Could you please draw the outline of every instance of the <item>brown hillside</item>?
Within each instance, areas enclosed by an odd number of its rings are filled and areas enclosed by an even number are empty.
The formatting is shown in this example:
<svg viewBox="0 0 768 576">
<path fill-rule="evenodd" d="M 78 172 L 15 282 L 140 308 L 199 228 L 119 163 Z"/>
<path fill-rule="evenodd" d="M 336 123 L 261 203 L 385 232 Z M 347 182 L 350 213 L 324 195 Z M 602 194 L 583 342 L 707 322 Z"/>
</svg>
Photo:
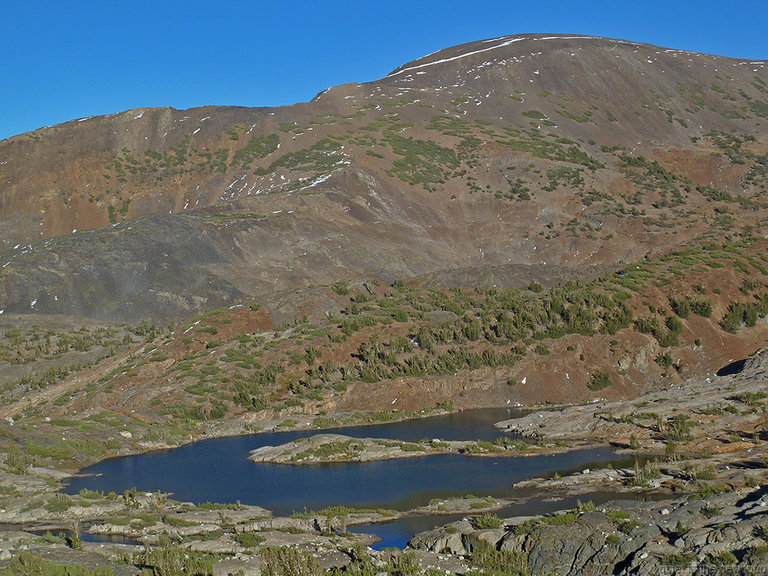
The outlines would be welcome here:
<svg viewBox="0 0 768 576">
<path fill-rule="evenodd" d="M 466 284 L 470 277 L 503 285 L 522 285 L 535 276 L 549 281 L 593 274 L 619 262 L 661 252 L 701 236 L 733 237 L 762 230 L 767 157 L 768 77 L 764 62 L 747 62 L 601 38 L 530 35 L 495 39 L 451 48 L 405 65 L 379 81 L 334 87 L 305 104 L 272 109 L 206 107 L 192 110 L 142 109 L 67 123 L 0 141 L 0 225 L 4 231 L 0 251 L 0 309 L 20 313 L 72 313 L 105 318 L 178 318 L 251 296 L 266 300 L 277 292 L 343 279 L 379 277 L 384 281 L 425 275 L 442 285 Z"/>
</svg>

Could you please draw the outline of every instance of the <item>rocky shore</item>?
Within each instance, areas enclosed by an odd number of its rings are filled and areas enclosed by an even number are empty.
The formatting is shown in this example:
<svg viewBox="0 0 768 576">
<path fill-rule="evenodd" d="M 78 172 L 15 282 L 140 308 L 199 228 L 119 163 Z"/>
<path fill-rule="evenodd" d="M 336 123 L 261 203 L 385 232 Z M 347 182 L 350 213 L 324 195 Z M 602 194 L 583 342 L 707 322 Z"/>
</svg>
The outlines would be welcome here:
<svg viewBox="0 0 768 576">
<path fill-rule="evenodd" d="M 698 457 L 710 458 L 721 462 L 744 457 L 764 457 L 768 454 L 765 443 L 768 438 L 767 397 L 768 352 L 762 351 L 746 361 L 740 373 L 726 376 L 712 376 L 700 381 L 684 383 L 648 393 L 632 401 L 596 402 L 588 405 L 570 406 L 561 409 L 535 412 L 520 418 L 496 423 L 500 430 L 527 438 L 551 443 L 564 442 L 608 445 L 640 455 L 655 455 L 668 459 Z"/>
<path fill-rule="evenodd" d="M 757 571 L 768 562 L 768 489 L 760 485 L 766 478 L 766 466 L 762 459 L 754 458 L 708 468 L 709 460 L 688 460 L 649 464 L 631 469 L 585 470 L 563 478 L 534 479 L 516 484 L 518 499 L 462 498 L 434 501 L 428 506 L 405 512 L 378 510 L 362 511 L 340 507 L 279 518 L 258 506 L 179 503 L 163 494 L 126 491 L 123 495 L 90 493 L 49 498 L 42 506 L 24 506 L 4 511 L 4 516 L 19 525 L 4 529 L 0 557 L 6 564 L 29 553 L 49 561 L 109 567 L 116 574 L 138 574 L 125 564 L 125 558 L 140 559 L 149 545 L 211 559 L 211 574 L 261 574 L 265 549 L 291 549 L 315 561 L 321 570 L 353 570 L 362 563 L 385 572 L 407 561 L 416 570 L 465 575 L 489 559 L 489 554 L 520 567 L 520 574 L 543 575 L 701 573 L 705 569 L 741 565 Z M 349 525 L 396 520 L 411 514 L 441 514 L 462 514 L 464 518 L 414 536 L 404 551 L 377 551 L 367 548 L 377 540 L 374 536 L 346 532 Z M 575 508 L 535 517 L 498 516 L 494 511 L 534 496 L 552 500 L 610 490 L 617 494 L 617 500 L 594 506 L 587 495 Z M 621 492 L 645 492 L 654 490 L 656 500 L 621 499 Z M 79 530 L 108 539 L 103 542 L 82 542 Z M 127 542 L 109 541 L 118 536 Z"/>
<path fill-rule="evenodd" d="M 737 567 L 745 574 L 762 573 L 768 566 L 768 488 L 742 489 L 695 498 L 685 497 L 657 502 L 619 501 L 596 507 L 588 502 L 573 510 L 536 518 L 467 518 L 415 536 L 408 548 L 460 558 L 469 570 L 478 551 L 484 545 L 496 551 L 509 553 L 508 558 L 517 558 L 528 573 L 562 576 L 683 574 L 728 573 Z"/>
<path fill-rule="evenodd" d="M 485 497 L 441 500 L 407 511 L 359 510 L 338 506 L 281 518 L 258 506 L 183 503 L 159 493 L 105 494 L 87 491 L 70 497 L 56 491 L 67 473 L 36 466 L 16 475 L 9 469 L 4 472 L 1 517 L 5 525 L 0 543 L 0 563 L 21 574 L 20 562 L 44 561 L 106 568 L 119 575 L 139 574 L 141 566 L 152 566 L 154 550 L 164 550 L 167 556 L 207 562 L 206 574 L 260 574 L 263 565 L 281 558 L 314 566 L 312 573 L 402 573 L 467 573 L 499 565 L 508 566 L 507 574 L 700 574 L 737 567 L 743 573 L 760 573 L 768 564 L 768 502 L 765 422 L 767 353 L 752 358 L 738 374 L 656 390 L 629 402 L 601 402 L 538 412 L 498 424 L 499 428 L 528 438 L 526 442 L 507 439 L 499 443 L 426 441 L 410 442 L 320 434 L 285 445 L 259 449 L 251 455 L 252 460 L 295 464 L 417 456 L 431 453 L 514 454 L 559 452 L 580 445 L 609 445 L 638 457 L 633 468 L 583 470 L 567 476 L 529 479 L 514 486 L 515 497 L 504 500 Z M 464 519 L 414 536 L 405 551 L 372 551 L 375 536 L 347 533 L 348 525 L 393 521 L 410 515 L 460 514 Z M 539 517 L 497 517 L 496 512 L 534 497 L 545 500 L 584 498 L 578 507 Z M 591 493 L 615 493 L 616 501 L 594 505 L 589 498 Z M 625 500 L 621 494 L 653 492 L 653 501 Z M 84 542 L 81 534 L 86 534 L 125 541 Z"/>
</svg>

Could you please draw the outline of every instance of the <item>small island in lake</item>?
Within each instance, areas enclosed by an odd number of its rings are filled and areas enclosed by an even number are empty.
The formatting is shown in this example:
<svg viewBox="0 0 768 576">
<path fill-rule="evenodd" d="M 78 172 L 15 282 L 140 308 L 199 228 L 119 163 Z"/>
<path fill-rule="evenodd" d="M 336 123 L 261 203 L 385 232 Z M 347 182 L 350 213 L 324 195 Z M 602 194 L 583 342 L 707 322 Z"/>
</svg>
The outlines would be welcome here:
<svg viewBox="0 0 768 576">
<path fill-rule="evenodd" d="M 255 462 L 287 464 L 312 464 L 336 462 L 361 462 L 414 457 L 438 454 L 491 455 L 495 456 L 510 455 L 519 455 L 536 447 L 531 444 L 502 437 L 494 442 L 480 440 L 476 441 L 467 440 L 455 441 L 437 439 L 413 441 L 379 438 L 356 438 L 339 434 L 317 434 L 310 437 L 302 438 L 276 446 L 263 446 L 252 451 L 249 458 Z"/>
</svg>

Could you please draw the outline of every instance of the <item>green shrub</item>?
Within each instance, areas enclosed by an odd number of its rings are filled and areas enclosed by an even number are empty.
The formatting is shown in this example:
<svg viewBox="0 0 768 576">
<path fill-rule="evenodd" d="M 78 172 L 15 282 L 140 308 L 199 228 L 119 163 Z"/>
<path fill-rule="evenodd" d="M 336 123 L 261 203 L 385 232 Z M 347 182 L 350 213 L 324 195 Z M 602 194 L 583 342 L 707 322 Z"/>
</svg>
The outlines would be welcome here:
<svg viewBox="0 0 768 576">
<path fill-rule="evenodd" d="M 54 513 L 58 513 L 67 511 L 70 507 L 74 506 L 74 501 L 66 495 L 61 494 L 57 494 L 46 503 L 45 508 L 50 512 Z"/>
<path fill-rule="evenodd" d="M 26 448 L 29 454 L 41 458 L 50 458 L 54 460 L 67 460 L 74 457 L 74 452 L 71 447 L 63 443 L 47 444 L 43 444 L 33 441 L 26 441 Z"/>
<path fill-rule="evenodd" d="M 705 517 L 710 518 L 716 516 L 720 513 L 720 509 L 716 506 L 712 505 L 707 505 L 701 508 L 701 512 Z"/>
<path fill-rule="evenodd" d="M 731 333 L 736 333 L 742 325 L 749 327 L 755 326 L 758 316 L 758 311 L 753 303 L 747 303 L 735 302 L 730 306 L 729 311 L 721 321 L 721 325 L 724 330 Z"/>
<path fill-rule="evenodd" d="M 278 149 L 280 138 L 276 133 L 255 136 L 251 138 L 246 146 L 234 153 L 231 166 L 237 165 L 241 169 L 245 169 L 249 168 L 254 159 L 264 158 Z"/>
<path fill-rule="evenodd" d="M 168 526 L 177 527 L 187 527 L 196 526 L 199 524 L 197 522 L 189 521 L 185 520 L 185 519 L 167 515 L 162 517 L 162 522 Z"/>
<path fill-rule="evenodd" d="M 470 563 L 472 567 L 483 569 L 487 573 L 499 576 L 526 576 L 528 573 L 528 566 L 524 555 L 519 552 L 507 550 L 498 550 L 491 544 L 484 540 L 480 540 L 475 544 L 470 557 Z"/>
<path fill-rule="evenodd" d="M 620 510 L 610 510 L 605 513 L 606 517 L 613 522 L 622 523 L 630 519 L 630 514 L 624 511 Z"/>
<path fill-rule="evenodd" d="M 476 516 L 472 520 L 472 525 L 476 530 L 485 529 L 496 529 L 502 527 L 503 521 L 495 514 L 489 512 Z"/>
<path fill-rule="evenodd" d="M 40 538 L 45 542 L 51 544 L 62 544 L 66 543 L 66 536 L 61 532 L 55 535 L 49 531 L 46 531 Z"/>
<path fill-rule="evenodd" d="M 692 440 L 693 438 L 691 431 L 695 423 L 685 414 L 677 414 L 666 421 L 666 440 L 674 442 L 686 442 Z"/>
<path fill-rule="evenodd" d="M 236 534 L 233 538 L 236 542 L 242 546 L 248 548 L 252 548 L 262 543 L 266 540 L 264 536 L 257 534 L 253 532 L 244 532 Z"/>
<path fill-rule="evenodd" d="M 339 295 L 349 295 L 349 287 L 347 283 L 342 281 L 338 281 L 332 284 L 332 288 L 333 292 Z"/>
<path fill-rule="evenodd" d="M 15 447 L 8 447 L 4 449 L 6 452 L 6 458 L 5 463 L 9 471 L 15 474 L 24 475 L 28 474 L 28 468 L 36 463 L 34 457 L 22 451 Z"/>
<path fill-rule="evenodd" d="M 80 564 L 51 562 L 35 556 L 28 552 L 22 551 L 13 557 L 8 567 L 3 574 L 9 576 L 113 576 L 113 572 L 110 568 L 104 567 L 97 567 L 93 568 Z"/>
<path fill-rule="evenodd" d="M 142 575 L 147 569 L 152 576 L 175 576 L 179 575 L 198 576 L 212 576 L 215 558 L 204 554 L 193 552 L 188 549 L 172 544 L 167 536 L 161 536 L 159 547 L 146 547 L 142 552 L 134 554 L 133 563 L 137 565 L 147 567 Z"/>
<path fill-rule="evenodd" d="M 662 354 L 658 355 L 655 359 L 656 363 L 665 368 L 671 367 L 673 363 L 673 359 L 671 355 L 667 349 Z"/>
<path fill-rule="evenodd" d="M 260 550 L 259 554 L 262 560 L 263 564 L 261 571 L 262 576 L 321 576 L 324 572 L 317 559 L 296 549 L 285 546 L 270 546 Z"/>
<path fill-rule="evenodd" d="M 95 491 L 84 488 L 80 490 L 79 494 L 83 497 L 87 499 L 99 500 L 104 498 L 104 493 L 101 491 Z"/>
<path fill-rule="evenodd" d="M 738 558 L 730 551 L 724 551 L 719 554 L 710 556 L 708 557 L 706 563 L 715 566 L 733 566 L 739 564 Z"/>
<path fill-rule="evenodd" d="M 674 313 L 681 318 L 685 319 L 689 318 L 691 311 L 691 307 L 690 303 L 688 299 L 684 299 L 670 298 L 670 304 Z"/>
<path fill-rule="evenodd" d="M 550 516 L 544 517 L 543 520 L 546 524 L 553 525 L 569 525 L 574 523 L 577 518 L 579 514 L 575 510 L 567 513 L 557 514 Z"/>
<path fill-rule="evenodd" d="M 598 391 L 609 387 L 613 385 L 612 377 L 606 372 L 597 372 L 592 375 L 589 383 L 588 388 L 593 391 Z"/>
<path fill-rule="evenodd" d="M 395 309 L 393 312 L 393 317 L 396 321 L 401 322 L 406 322 L 410 319 L 409 318 L 407 311 L 400 309 Z"/>
<path fill-rule="evenodd" d="M 679 319 L 674 316 L 670 316 L 666 319 L 665 323 L 668 329 L 674 334 L 679 334 L 682 330 L 683 326 Z"/>
</svg>

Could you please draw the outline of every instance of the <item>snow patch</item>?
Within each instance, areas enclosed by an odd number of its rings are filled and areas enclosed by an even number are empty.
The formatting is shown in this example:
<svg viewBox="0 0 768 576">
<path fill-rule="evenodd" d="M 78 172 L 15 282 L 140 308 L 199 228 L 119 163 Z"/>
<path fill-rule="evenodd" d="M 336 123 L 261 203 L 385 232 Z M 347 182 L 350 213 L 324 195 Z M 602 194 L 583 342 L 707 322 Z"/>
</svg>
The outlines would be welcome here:
<svg viewBox="0 0 768 576">
<path fill-rule="evenodd" d="M 183 333 L 184 334 L 188 333 L 194 327 L 200 323 L 200 320 L 198 320 L 188 327 Z"/>
<path fill-rule="evenodd" d="M 332 173 L 328 173 L 320 176 L 313 180 L 305 186 L 299 189 L 299 191 L 311 188 L 327 180 L 331 177 Z"/>
<path fill-rule="evenodd" d="M 401 74 L 408 71 L 421 69 L 426 67 L 453 61 L 477 54 L 485 52 L 510 45 L 516 42 L 528 39 L 528 37 L 519 37 L 517 38 L 513 38 L 499 44 L 478 50 L 458 55 L 453 57 L 441 59 L 436 61 L 407 68 L 394 72 L 388 75 L 387 78 Z"/>
</svg>

